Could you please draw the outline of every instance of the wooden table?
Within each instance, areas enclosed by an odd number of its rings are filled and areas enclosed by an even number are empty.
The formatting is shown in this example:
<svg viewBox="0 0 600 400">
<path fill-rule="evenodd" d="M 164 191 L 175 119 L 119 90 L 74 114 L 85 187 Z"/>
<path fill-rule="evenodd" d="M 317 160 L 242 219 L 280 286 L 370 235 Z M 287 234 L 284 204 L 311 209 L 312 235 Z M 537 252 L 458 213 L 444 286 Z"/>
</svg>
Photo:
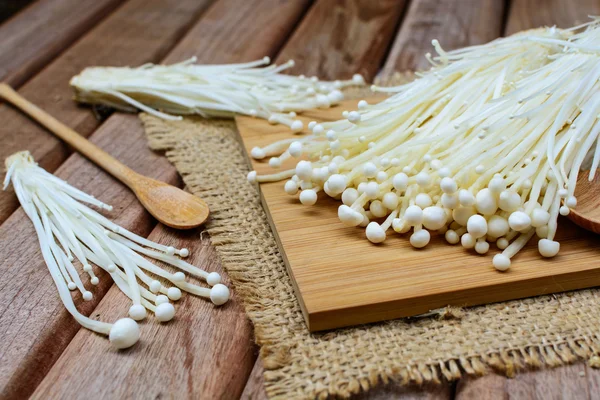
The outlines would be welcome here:
<svg viewBox="0 0 600 400">
<path fill-rule="evenodd" d="M 176 62 L 196 54 L 202 63 L 244 62 L 268 55 L 279 62 L 292 58 L 297 62 L 293 71 L 326 79 L 345 78 L 358 71 L 369 79 L 395 71 L 426 67 L 424 53 L 431 50 L 431 40 L 437 37 L 446 49 L 489 41 L 499 36 L 542 25 L 570 26 L 600 12 L 600 0 L 405 0 L 180 0 L 176 2 L 165 0 L 37 0 L 0 25 L 0 79 L 7 81 L 24 95 L 138 171 L 177 185 L 182 184 L 174 168 L 162 156 L 147 149 L 141 124 L 135 115 L 105 113 L 98 115 L 73 103 L 68 79 L 88 65 L 138 65 L 147 62 Z M 111 351 L 106 340 L 78 326 L 62 306 L 40 254 L 33 228 L 10 191 L 0 193 L 0 398 L 179 398 L 265 398 L 261 367 L 252 338 L 252 329 L 235 294 L 229 305 L 217 310 L 207 302 L 187 295 L 181 302 L 177 320 L 167 326 L 150 323 L 142 327 L 146 340 L 127 352 Z M 42 166 L 115 207 L 113 214 L 118 224 L 157 241 L 190 248 L 193 262 L 214 271 L 221 268 L 214 249 L 200 231 L 176 232 L 157 224 L 140 206 L 130 192 L 86 160 L 77 155 L 44 130 L 5 104 L 0 106 L 0 155 L 2 159 L 18 150 L 29 149 Z M 447 399 L 494 398 L 542 399 L 559 398 L 579 399 L 600 398 L 600 373 L 580 363 L 566 367 L 520 374 L 512 379 L 493 374 L 477 379 L 469 378 L 439 386 L 419 388 L 384 387 L 359 397 L 374 399 L 407 398 Z M 127 313 L 121 292 L 110 285 L 110 279 L 101 279 L 93 301 L 83 304 L 82 312 L 110 321 Z"/>
</svg>

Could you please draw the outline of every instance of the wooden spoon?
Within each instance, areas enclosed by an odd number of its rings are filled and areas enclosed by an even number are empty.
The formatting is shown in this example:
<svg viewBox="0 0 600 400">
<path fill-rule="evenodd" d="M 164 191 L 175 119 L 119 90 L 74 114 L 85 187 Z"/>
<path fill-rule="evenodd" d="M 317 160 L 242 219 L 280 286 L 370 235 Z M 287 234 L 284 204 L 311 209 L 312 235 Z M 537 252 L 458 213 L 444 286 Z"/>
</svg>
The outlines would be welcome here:
<svg viewBox="0 0 600 400">
<path fill-rule="evenodd" d="M 584 229 L 600 234 L 600 171 L 596 172 L 594 179 L 590 182 L 588 179 L 589 175 L 589 171 L 580 171 L 578 178 L 574 195 L 577 199 L 577 206 L 569 213 L 568 218 Z"/>
<path fill-rule="evenodd" d="M 209 210 L 205 202 L 201 199 L 175 187 L 139 174 L 124 165 L 104 151 L 90 142 L 73 130 L 25 99 L 6 84 L 0 82 L 0 96 L 31 117 L 113 176 L 131 189 L 148 212 L 163 224 L 176 229 L 188 229 L 196 227 L 204 223 L 208 216 Z"/>
</svg>

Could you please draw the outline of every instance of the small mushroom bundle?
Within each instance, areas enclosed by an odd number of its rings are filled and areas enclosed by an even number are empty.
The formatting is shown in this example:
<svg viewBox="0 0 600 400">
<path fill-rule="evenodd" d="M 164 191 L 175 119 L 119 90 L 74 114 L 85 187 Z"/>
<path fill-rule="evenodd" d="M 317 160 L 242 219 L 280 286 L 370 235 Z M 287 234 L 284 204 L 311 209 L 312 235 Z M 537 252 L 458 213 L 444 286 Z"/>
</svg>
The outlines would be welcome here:
<svg viewBox="0 0 600 400">
<path fill-rule="evenodd" d="M 89 67 L 70 80 L 77 100 L 84 103 L 101 104 L 130 111 L 141 110 L 165 119 L 181 119 L 167 113 L 181 115 L 196 114 L 205 117 L 231 117 L 236 114 L 248 115 L 266 119 L 270 122 L 285 124 L 298 133 L 303 129 L 303 122 L 296 119 L 296 112 L 316 108 L 326 108 L 343 100 L 342 88 L 354 85 L 364 85 L 364 78 L 357 73 L 352 80 L 331 82 L 319 81 L 317 77 L 293 76 L 279 73 L 295 65 L 293 59 L 279 66 L 275 65 L 259 68 L 270 63 L 269 56 L 261 60 L 240 64 L 210 65 L 198 65 L 195 58 L 174 65 L 158 65 L 148 64 L 137 68 L 121 67 Z"/>
<path fill-rule="evenodd" d="M 280 142 L 252 150 L 252 155 L 271 156 L 270 165 L 276 167 L 290 157 L 301 158 L 294 169 L 264 176 L 251 172 L 248 180 L 261 182 L 288 179 L 283 189 L 291 195 L 299 194 L 300 203 L 314 205 L 320 191 L 342 201 L 337 214 L 344 225 L 366 227 L 366 237 L 373 243 L 383 242 L 390 231 L 410 234 L 410 243 L 418 249 L 429 244 L 432 231 L 443 234 L 448 242 L 485 255 L 493 242 L 502 251 L 493 257 L 493 266 L 499 270 L 509 269 L 512 257 L 536 234 L 540 255 L 554 257 L 561 247 L 555 239 L 558 215 L 567 215 L 577 203 L 574 193 L 579 170 L 589 166 L 592 180 L 600 160 L 600 46 L 599 19 L 587 24 L 565 30 L 547 28 L 528 31 L 482 45 L 446 52 L 433 40 L 437 56 L 426 55 L 433 67 L 408 84 L 390 88 L 374 88 L 394 95 L 379 104 L 370 105 L 362 99 L 356 111 L 344 112 L 345 120 L 325 123 L 310 122 L 311 134 L 286 143 Z"/>
<path fill-rule="evenodd" d="M 172 302 L 181 299 L 182 290 L 209 299 L 216 305 L 223 305 L 229 298 L 229 289 L 221 283 L 221 276 L 215 272 L 208 273 L 174 256 L 187 257 L 190 252 L 186 249 L 177 249 L 152 242 L 116 225 L 96 211 L 86 206 L 82 202 L 110 211 L 112 207 L 77 189 L 39 167 L 28 152 L 19 152 L 7 158 L 4 189 L 12 182 L 16 194 L 25 212 L 32 222 L 38 237 L 43 257 L 57 288 L 61 299 L 67 309 L 83 327 L 108 336 L 111 343 L 118 348 L 128 348 L 138 341 L 140 334 L 136 321 L 145 319 L 148 310 L 154 313 L 157 320 L 163 322 L 171 320 L 176 313 Z M 86 302 L 94 296 L 84 285 L 75 266 L 76 260 L 82 265 L 91 285 L 97 285 L 100 279 L 94 274 L 93 264 L 107 272 L 123 293 L 132 300 L 128 318 L 120 319 L 113 324 L 93 320 L 79 313 L 70 292 L 78 290 Z M 148 258 L 158 260 L 176 267 L 181 271 L 172 273 L 150 262 Z M 206 281 L 212 288 L 205 288 L 186 281 L 186 273 Z"/>
</svg>

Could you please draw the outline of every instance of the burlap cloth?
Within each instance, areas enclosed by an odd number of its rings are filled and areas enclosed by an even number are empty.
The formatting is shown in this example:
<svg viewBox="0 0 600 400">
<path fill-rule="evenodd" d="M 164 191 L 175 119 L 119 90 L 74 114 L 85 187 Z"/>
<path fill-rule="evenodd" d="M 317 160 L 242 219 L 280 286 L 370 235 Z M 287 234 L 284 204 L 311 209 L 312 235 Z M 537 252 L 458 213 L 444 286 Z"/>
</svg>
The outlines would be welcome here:
<svg viewBox="0 0 600 400">
<path fill-rule="evenodd" d="M 166 156 L 175 166 L 192 192 L 202 197 L 210 205 L 211 215 L 206 227 L 239 297 L 243 300 L 247 314 L 254 325 L 255 337 L 264 366 L 266 393 L 273 398 L 323 398 L 329 396 L 345 397 L 391 381 L 407 385 L 458 379 L 464 374 L 482 375 L 493 369 L 511 376 L 518 370 L 561 365 L 585 358 L 594 366 L 600 366 L 600 289 L 590 289 L 469 308 L 463 311 L 450 309 L 419 318 L 408 318 L 314 334 L 308 332 L 292 285 L 260 201 L 257 189 L 245 179 L 249 169 L 234 122 L 222 120 L 205 120 L 193 117 L 178 121 L 165 121 L 146 114 L 140 114 L 152 149 L 166 150 Z"/>
</svg>

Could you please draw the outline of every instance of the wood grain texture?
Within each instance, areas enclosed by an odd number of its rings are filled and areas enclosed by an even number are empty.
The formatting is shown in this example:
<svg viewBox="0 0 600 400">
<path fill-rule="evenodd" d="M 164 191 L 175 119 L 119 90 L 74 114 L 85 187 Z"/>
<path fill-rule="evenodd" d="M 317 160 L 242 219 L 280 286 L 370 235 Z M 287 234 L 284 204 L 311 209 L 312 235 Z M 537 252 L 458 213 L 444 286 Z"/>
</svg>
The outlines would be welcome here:
<svg viewBox="0 0 600 400">
<path fill-rule="evenodd" d="M 310 5 L 312 0 L 257 0 L 249 1 L 227 0 L 218 0 L 202 18 L 202 24 L 198 24 L 181 41 L 178 46 L 177 61 L 196 56 L 199 63 L 213 64 L 218 63 L 234 63 L 250 61 L 267 56 L 274 57 L 286 42 Z"/>
<path fill-rule="evenodd" d="M 591 378 L 598 375 L 597 371 L 591 374 L 589 369 L 582 363 L 551 369 L 535 371 L 521 372 L 511 379 L 495 374 L 488 375 L 478 379 L 465 378 L 457 383 L 456 394 L 456 400 L 466 400 L 475 398 L 483 400 L 510 399 L 519 400 L 538 400 L 583 399 L 598 398 L 597 388 L 591 384 Z"/>
<path fill-rule="evenodd" d="M 577 24 L 589 21 L 588 15 L 600 15 L 600 2 L 593 0 L 580 0 L 576 1 L 566 0 L 513 0 L 511 3 L 504 35 L 509 35 L 522 30 L 545 26 L 551 26 L 555 25 L 561 28 L 567 28 Z"/>
<path fill-rule="evenodd" d="M 159 61 L 174 45 L 209 4 L 211 0 L 184 0 L 173 3 L 167 0 L 132 0 L 120 7 L 20 89 L 19 93 L 84 136 L 89 136 L 101 123 L 88 108 L 79 107 L 72 99 L 72 90 L 68 84 L 70 78 L 78 73 L 85 67 L 93 65 L 135 65 L 151 61 Z M 0 108 L 0 140 L 3 144 L 0 148 L 0 160 L 17 151 L 29 149 L 41 166 L 51 171 L 55 171 L 70 153 L 69 148 L 45 129 L 38 126 L 12 107 L 2 104 Z M 19 205 L 13 190 L 0 192 L 0 222 L 4 221 Z"/>
<path fill-rule="evenodd" d="M 585 373 L 587 381 L 588 389 L 589 396 L 590 400 L 600 400 L 600 369 L 596 368 L 592 368 L 589 364 L 585 366 Z"/>
<path fill-rule="evenodd" d="M 215 307 L 210 301 L 186 294 L 175 306 L 177 310 L 174 320 L 162 325 L 151 315 L 141 325 L 141 338 L 139 343 L 125 351 L 112 350 L 106 338 L 83 329 L 79 332 L 32 396 L 32 399 L 67 398 L 74 392 L 80 398 L 144 398 L 235 399 L 240 397 L 246 377 L 250 374 L 256 355 L 251 340 L 251 327 L 234 292 L 233 297 L 225 306 Z M 148 238 L 164 244 L 191 249 L 188 261 L 209 271 L 222 271 L 219 259 L 207 236 L 201 241 L 199 231 L 183 232 L 160 226 Z M 114 285 L 94 311 L 94 316 L 105 321 L 114 321 L 127 315 L 130 302 Z"/>
<path fill-rule="evenodd" d="M 62 51 L 68 47 L 82 35 L 123 2 L 119 0 L 101 0 L 90 2 L 84 2 L 77 0 L 40 0 L 25 9 L 13 18 L 0 26 L 0 80 L 8 83 L 14 87 L 18 87 L 41 69 Z"/>
<path fill-rule="evenodd" d="M 456 386 L 455 399 L 458 400 L 470 400 L 474 398 L 481 400 L 503 400 L 509 398 L 506 386 L 507 378 L 493 373 L 480 378 L 470 377 L 466 377 L 458 381 Z"/>
<path fill-rule="evenodd" d="M 435 53 L 431 44 L 432 39 L 438 39 L 444 49 L 449 50 L 477 44 L 485 43 L 496 38 L 501 35 L 505 2 L 501 0 L 415 0 L 411 3 L 391 50 L 381 74 L 388 77 L 396 71 L 409 71 L 429 69 L 430 65 L 424 56 L 426 52 Z"/>
<path fill-rule="evenodd" d="M 439 385 L 407 386 L 401 386 L 396 384 L 392 384 L 374 387 L 367 392 L 351 397 L 355 400 L 390 400 L 394 399 L 403 400 L 451 400 L 454 390 L 453 384 L 448 383 L 444 383 Z"/>
<path fill-rule="evenodd" d="M 491 266 L 492 253 L 482 257 L 457 246 L 448 245 L 439 235 L 433 235 L 431 245 L 419 250 L 409 244 L 406 235 L 402 237 L 394 233 L 381 245 L 373 245 L 366 239 L 364 229 L 345 227 L 337 217 L 338 202 L 321 193 L 319 202 L 313 207 L 301 206 L 296 197 L 287 195 L 283 189 L 283 182 L 261 184 L 263 202 L 297 292 L 309 329 L 315 331 L 420 314 L 446 305 L 465 306 L 489 303 L 600 285 L 600 237 L 589 235 L 566 219 L 560 218 L 557 239 L 561 244 L 561 253 L 553 259 L 542 259 L 537 249 L 537 242 L 533 241 L 513 258 L 513 265 L 509 271 L 501 274 Z M 238 127 L 248 153 L 253 147 L 294 135 L 288 128 L 247 117 L 237 117 Z M 353 102 L 345 102 L 338 107 L 312 112 L 324 116 L 316 121 L 338 118 L 342 110 L 352 107 Z M 264 161 L 252 160 L 253 167 L 260 173 L 272 171 Z M 282 171 L 292 166 L 283 164 Z"/>
<path fill-rule="evenodd" d="M 180 314 L 174 323 L 160 328 L 151 320 L 143 327 L 146 340 L 126 353 L 112 352 L 106 339 L 81 329 L 63 353 L 61 360 L 42 383 L 35 396 L 40 398 L 59 397 L 77 387 L 82 397 L 131 397 L 139 386 L 122 384 L 131 381 L 141 373 L 137 366 L 129 375 L 127 368 L 132 365 L 144 365 L 144 397 L 170 396 L 174 393 L 189 394 L 193 398 L 236 398 L 241 394 L 256 357 L 251 327 L 244 315 L 242 306 L 235 297 L 223 309 L 216 309 L 204 300 L 190 296 L 180 303 Z M 238 62 L 276 54 L 281 43 L 281 36 L 287 36 L 301 16 L 306 0 L 287 2 L 275 18 L 272 10 L 279 0 L 265 1 L 245 10 L 243 16 L 224 12 L 241 3 L 234 0 L 221 0 L 211 7 L 167 57 L 164 62 L 173 62 L 197 54 L 206 61 L 215 63 Z M 154 230 L 151 237 L 163 243 L 175 243 L 179 246 L 188 247 L 196 265 L 211 270 L 221 270 L 214 249 L 205 241 L 198 240 L 199 231 L 175 232 L 159 225 Z M 94 313 L 107 320 L 116 319 L 126 305 L 119 290 L 113 286 Z M 235 45 L 249 48 L 238 58 L 220 49 Z M 90 352 L 102 358 L 102 363 L 90 367 L 89 358 L 79 356 Z M 128 115 L 116 114 L 109 118 L 109 122 L 117 124 Z M 144 134 L 140 126 L 134 128 L 136 136 Z M 265 26 L 270 22 L 259 34 L 256 30 L 256 24 Z M 230 31 L 237 32 L 235 37 L 222 34 Z M 214 46 L 215 40 L 221 40 L 221 46 Z M 252 47 L 254 41 L 261 42 L 260 46 Z M 118 137 L 113 137 L 117 144 L 123 140 Z M 129 361 L 123 364 L 125 354 Z M 76 371 L 86 371 L 82 376 Z M 171 354 L 182 355 L 179 359 Z M 145 147 L 145 139 L 140 139 Z M 85 353 L 80 349 L 85 345 Z M 170 165 L 167 170 L 174 171 Z"/>
<path fill-rule="evenodd" d="M 65 309 L 56 293 L 56 289 L 44 263 L 34 229 L 22 209 L 18 209 L 0 228 L 0 287 L 0 330 L 4 339 L 0 342 L 0 398 L 23 398 L 32 392 L 78 330 L 79 326 Z M 56 174 L 76 187 L 115 207 L 109 215 L 116 223 L 145 236 L 149 233 L 154 223 L 129 190 L 79 155 L 74 155 L 57 170 Z M 120 119 L 111 119 L 91 138 L 95 143 L 120 159 L 136 170 L 158 179 L 174 184 L 178 183 L 177 173 L 167 160 L 148 149 L 137 116 L 124 114 Z M 98 271 L 102 284 L 94 288 L 94 300 L 83 303 L 78 295 L 75 299 L 83 313 L 89 314 L 110 286 L 106 274 Z"/>
<path fill-rule="evenodd" d="M 279 63 L 292 59 L 296 60 L 296 66 L 288 71 L 294 74 L 316 75 L 321 79 L 330 80 L 348 78 L 355 73 L 361 73 L 367 80 L 371 80 L 379 68 L 386 52 L 405 4 L 405 0 L 383 0 L 379 1 L 361 0 L 321 0 L 316 2 L 277 59 Z"/>
<path fill-rule="evenodd" d="M 240 399 L 245 400 L 267 400 L 268 398 L 265 390 L 264 381 L 264 369 L 261 358 L 257 358 L 256 362 L 249 377 L 247 381 Z"/>
</svg>

